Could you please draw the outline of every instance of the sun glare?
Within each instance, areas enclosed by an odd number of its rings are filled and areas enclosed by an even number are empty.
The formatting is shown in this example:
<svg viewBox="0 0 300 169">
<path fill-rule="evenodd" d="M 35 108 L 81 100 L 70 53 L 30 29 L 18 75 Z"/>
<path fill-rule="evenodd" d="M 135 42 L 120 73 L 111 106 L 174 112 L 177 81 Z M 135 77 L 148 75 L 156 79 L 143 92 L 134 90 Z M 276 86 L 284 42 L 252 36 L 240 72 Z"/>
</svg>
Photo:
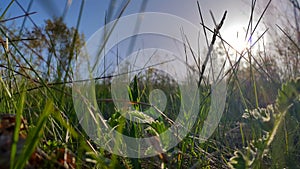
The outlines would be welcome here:
<svg viewBox="0 0 300 169">
<path fill-rule="evenodd" d="M 222 33 L 222 35 L 223 39 L 234 49 L 231 49 L 231 51 L 239 52 L 239 53 L 243 51 L 250 47 L 250 44 L 248 40 L 246 39 L 245 38 L 245 31 L 242 26 L 237 25 L 226 28 Z"/>
</svg>

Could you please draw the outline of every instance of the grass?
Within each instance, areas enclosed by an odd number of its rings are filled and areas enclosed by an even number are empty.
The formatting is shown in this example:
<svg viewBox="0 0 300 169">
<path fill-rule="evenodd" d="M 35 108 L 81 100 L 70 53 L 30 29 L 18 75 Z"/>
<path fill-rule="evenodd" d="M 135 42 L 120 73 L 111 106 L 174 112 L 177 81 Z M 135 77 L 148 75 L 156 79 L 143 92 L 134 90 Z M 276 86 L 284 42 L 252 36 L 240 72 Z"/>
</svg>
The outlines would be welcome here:
<svg viewBox="0 0 300 169">
<path fill-rule="evenodd" d="M 192 54 L 197 73 L 201 75 L 194 80 L 198 81 L 200 100 L 200 108 L 198 116 L 188 135 L 183 138 L 177 145 L 166 152 L 160 152 L 161 144 L 170 140 L 158 135 L 166 131 L 174 124 L 180 110 L 180 101 L 185 97 L 180 93 L 178 85 L 171 80 L 166 73 L 153 69 L 135 76 L 126 88 L 131 102 L 125 103 L 133 106 L 135 110 L 129 111 L 120 110 L 114 104 L 111 89 L 111 78 L 106 71 L 104 77 L 94 79 L 96 88 L 94 95 L 97 99 L 96 105 L 102 113 L 104 119 L 109 125 L 111 129 L 128 136 L 137 138 L 155 135 L 159 142 L 158 146 L 142 151 L 146 153 L 159 152 L 157 156 L 144 158 L 132 158 L 115 155 L 102 148 L 82 127 L 74 109 L 72 97 L 72 73 L 73 62 L 76 57 L 76 40 L 81 36 L 75 31 L 70 37 L 71 46 L 65 50 L 68 55 L 66 65 L 60 64 L 61 60 L 56 49 L 55 39 L 45 39 L 46 48 L 55 51 L 51 54 L 43 57 L 31 43 L 26 40 L 21 40 L 17 31 L 12 31 L 5 25 L 0 25 L 0 31 L 5 40 L 1 40 L 2 46 L 1 54 L 0 101 L 0 109 L 3 114 L 14 114 L 14 129 L 11 135 L 11 142 L 8 155 L 0 155 L 0 165 L 10 162 L 7 168 L 39 168 L 44 167 L 57 168 L 275 168 L 294 167 L 299 168 L 299 160 L 300 83 L 300 79 L 292 79 L 276 74 L 276 63 L 265 58 L 272 58 L 272 54 L 256 52 L 251 48 L 261 42 L 267 30 L 263 33 L 251 47 L 241 52 L 237 51 L 223 39 L 219 31 L 226 20 L 226 12 L 218 24 L 211 12 L 215 28 L 207 27 L 202 16 L 201 6 L 198 1 L 198 8 L 202 27 L 206 40 L 208 52 L 204 54 L 204 63 L 200 63 L 200 54 Z M 209 66 L 211 58 L 218 49 L 227 57 L 221 65 L 223 69 L 228 61 L 230 68 L 217 78 L 226 79 L 228 87 L 225 108 L 222 119 L 211 137 L 205 143 L 199 135 L 204 125 L 203 121 L 208 117 L 212 100 L 212 87 L 205 72 L 215 68 Z M 247 28 L 246 39 L 255 33 L 269 7 L 271 0 L 264 7 L 256 23 L 253 18 L 257 3 L 253 0 L 251 4 L 250 16 Z M 149 104 L 149 95 L 153 89 L 157 88 L 165 92 L 167 100 L 167 107 L 165 111 L 161 111 L 156 106 Z M 294 48 L 299 54 L 299 45 L 285 30 L 278 26 L 283 36 Z M 130 1 L 126 1 L 117 12 L 114 7 L 108 14 L 115 11 L 118 19 L 122 16 Z M 0 20 L 7 20 L 6 15 L 15 1 L 11 1 L 1 14 Z M 26 141 L 24 141 L 21 129 L 25 118 L 28 126 L 25 133 Z M 83 0 L 76 27 L 78 29 L 83 10 L 84 2 Z M 4 127 L 0 125 L 0 138 L 6 136 Z M 119 138 L 113 151 L 119 151 L 119 145 L 123 145 Z M 292 77 L 299 77 L 300 70 L 295 69 Z M 234 62 L 231 58 L 232 49 L 237 58 Z M 139 113 L 150 108 L 150 115 Z M 185 46 L 186 55 L 191 50 L 191 46 Z M 161 115 L 156 119 L 149 116 L 157 113 Z M 128 120 L 137 119 L 144 122 L 143 124 Z M 46 70 L 49 77 L 45 77 L 41 67 Z M 109 38 L 114 26 L 109 32 L 104 42 Z M 101 143 L 110 141 L 102 137 Z M 246 68 L 240 67 L 243 62 L 247 64 Z M 39 57 L 30 57 L 30 52 Z M 93 115 L 93 105 L 89 114 Z M 125 118 L 122 114 L 127 114 L 129 119 Z M 112 6 L 117 1 L 110 1 Z M 58 71 L 58 78 L 53 76 Z M 88 83 L 91 79 L 83 80 Z M 32 63 L 41 63 L 38 66 Z M 100 52 L 105 49 L 101 47 Z"/>
</svg>

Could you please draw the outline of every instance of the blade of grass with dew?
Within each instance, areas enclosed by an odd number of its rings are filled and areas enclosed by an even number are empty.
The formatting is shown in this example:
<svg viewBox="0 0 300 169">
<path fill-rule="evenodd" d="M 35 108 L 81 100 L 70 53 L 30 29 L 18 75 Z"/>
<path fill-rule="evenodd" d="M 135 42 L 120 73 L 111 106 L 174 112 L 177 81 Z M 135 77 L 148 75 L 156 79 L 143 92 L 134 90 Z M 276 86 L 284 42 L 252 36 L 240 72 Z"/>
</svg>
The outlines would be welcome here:
<svg viewBox="0 0 300 169">
<path fill-rule="evenodd" d="M 24 168 L 24 167 L 31 156 L 32 154 L 35 150 L 39 142 L 42 137 L 45 126 L 49 116 L 53 111 L 54 109 L 53 101 L 51 100 L 47 100 L 45 107 L 43 111 L 39 117 L 38 121 L 36 126 L 32 128 L 29 132 L 29 134 L 26 140 L 25 147 L 22 152 L 22 153 L 18 159 L 15 166 L 13 167 L 16 169 Z"/>
</svg>

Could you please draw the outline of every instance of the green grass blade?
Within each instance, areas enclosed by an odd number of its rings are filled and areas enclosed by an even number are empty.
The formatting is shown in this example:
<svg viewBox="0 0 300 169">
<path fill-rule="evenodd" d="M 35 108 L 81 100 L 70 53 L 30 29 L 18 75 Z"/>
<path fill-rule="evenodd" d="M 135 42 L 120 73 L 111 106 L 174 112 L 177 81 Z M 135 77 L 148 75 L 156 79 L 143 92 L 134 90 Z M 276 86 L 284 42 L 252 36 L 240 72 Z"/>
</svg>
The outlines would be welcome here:
<svg viewBox="0 0 300 169">
<path fill-rule="evenodd" d="M 24 167 L 31 156 L 32 154 L 35 150 L 39 142 L 42 137 L 45 126 L 49 116 L 53 110 L 54 109 L 53 102 L 52 100 L 48 100 L 46 104 L 44 109 L 39 118 L 36 126 L 29 131 L 29 134 L 26 140 L 25 146 L 22 153 L 20 158 L 18 158 L 18 160 L 15 166 L 13 167 L 16 169 L 24 168 Z"/>
<path fill-rule="evenodd" d="M 11 149 L 10 160 L 10 168 L 14 168 L 13 167 L 15 161 L 15 157 L 17 153 L 17 145 L 19 138 L 20 129 L 21 123 L 21 118 L 24 107 L 25 98 L 26 94 L 25 92 L 22 92 L 19 103 L 18 104 L 16 116 L 15 128 L 13 136 L 13 140 Z"/>
</svg>

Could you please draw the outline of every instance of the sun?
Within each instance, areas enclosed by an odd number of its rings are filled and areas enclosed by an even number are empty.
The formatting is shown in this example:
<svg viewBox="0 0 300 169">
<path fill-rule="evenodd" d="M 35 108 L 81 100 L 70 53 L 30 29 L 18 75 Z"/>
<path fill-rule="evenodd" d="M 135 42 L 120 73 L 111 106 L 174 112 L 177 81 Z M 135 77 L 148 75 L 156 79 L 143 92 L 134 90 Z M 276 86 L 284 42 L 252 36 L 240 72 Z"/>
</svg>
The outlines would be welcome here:
<svg viewBox="0 0 300 169">
<path fill-rule="evenodd" d="M 238 25 L 231 26 L 224 29 L 224 31 L 221 31 L 222 38 L 232 47 L 231 51 L 234 51 L 240 53 L 244 51 L 245 50 L 250 48 L 250 43 L 245 37 L 246 32 L 243 26 L 236 24 Z"/>
</svg>

